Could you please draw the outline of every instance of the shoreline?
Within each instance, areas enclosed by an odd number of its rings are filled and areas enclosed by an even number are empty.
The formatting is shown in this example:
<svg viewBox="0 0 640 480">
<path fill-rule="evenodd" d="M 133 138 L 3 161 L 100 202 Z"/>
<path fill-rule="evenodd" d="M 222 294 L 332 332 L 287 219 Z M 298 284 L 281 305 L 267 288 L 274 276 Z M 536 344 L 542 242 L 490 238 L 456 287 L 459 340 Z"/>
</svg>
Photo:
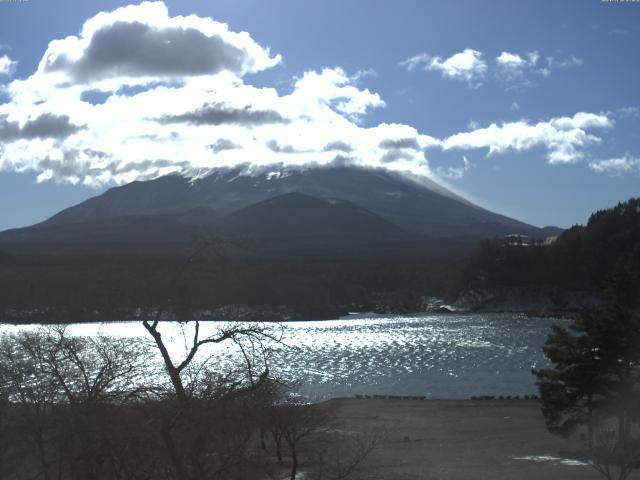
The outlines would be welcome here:
<svg viewBox="0 0 640 480">
<path fill-rule="evenodd" d="M 223 318 L 217 315 L 213 316 L 203 314 L 203 312 L 195 312 L 193 317 L 186 321 L 173 315 L 161 315 L 160 322 L 184 322 L 197 320 L 203 322 L 255 322 L 259 323 L 312 322 L 319 322 L 376 317 L 442 316 L 496 314 L 509 314 L 518 317 L 565 320 L 575 319 L 580 310 L 569 310 L 557 311 L 522 309 L 518 310 L 504 309 L 459 309 L 461 310 L 438 311 L 390 312 L 350 312 L 335 316 L 314 316 L 310 317 L 285 315 L 281 317 L 253 315 L 243 316 L 231 315 L 227 318 Z M 14 309 L 9 309 L 11 314 L 4 313 L 0 314 L 0 324 L 11 325 L 64 325 L 94 323 L 111 323 L 140 322 L 146 320 L 154 320 L 153 316 L 145 317 L 133 315 L 129 316 L 105 317 L 98 315 L 84 317 L 81 321 L 74 315 L 72 321 L 63 321 L 59 319 L 65 316 L 63 312 L 55 312 L 48 315 L 44 310 L 18 312 Z"/>
<path fill-rule="evenodd" d="M 537 394 L 511 395 L 474 395 L 467 398 L 431 398 L 426 395 L 405 395 L 383 394 L 359 394 L 357 393 L 347 397 L 335 397 L 329 400 L 349 399 L 362 400 L 388 400 L 411 401 L 492 401 L 537 401 L 539 398 Z"/>
</svg>

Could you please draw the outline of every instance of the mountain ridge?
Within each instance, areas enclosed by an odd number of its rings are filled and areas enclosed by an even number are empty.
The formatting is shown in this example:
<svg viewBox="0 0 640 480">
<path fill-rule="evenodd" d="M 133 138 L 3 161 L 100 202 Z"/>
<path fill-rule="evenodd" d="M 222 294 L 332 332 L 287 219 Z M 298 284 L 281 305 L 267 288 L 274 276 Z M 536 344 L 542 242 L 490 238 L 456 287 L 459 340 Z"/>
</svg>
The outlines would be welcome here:
<svg viewBox="0 0 640 480">
<path fill-rule="evenodd" d="M 356 237 L 375 243 L 378 239 L 427 237 L 435 239 L 458 238 L 477 239 L 516 234 L 542 238 L 555 234 L 555 229 L 542 229 L 487 210 L 474 204 L 427 178 L 405 176 L 380 169 L 335 166 L 300 169 L 265 168 L 253 173 L 244 167 L 219 169 L 206 176 L 194 179 L 171 175 L 148 181 L 139 181 L 110 189 L 102 194 L 64 210 L 34 226 L 0 232 L 0 246 L 16 242 L 45 244 L 54 239 L 73 243 L 110 241 L 115 243 L 142 244 L 146 241 L 157 245 L 165 236 L 177 243 L 188 243 L 193 236 L 204 235 L 242 236 L 259 238 Z M 130 227 L 121 227 L 126 218 Z"/>
</svg>

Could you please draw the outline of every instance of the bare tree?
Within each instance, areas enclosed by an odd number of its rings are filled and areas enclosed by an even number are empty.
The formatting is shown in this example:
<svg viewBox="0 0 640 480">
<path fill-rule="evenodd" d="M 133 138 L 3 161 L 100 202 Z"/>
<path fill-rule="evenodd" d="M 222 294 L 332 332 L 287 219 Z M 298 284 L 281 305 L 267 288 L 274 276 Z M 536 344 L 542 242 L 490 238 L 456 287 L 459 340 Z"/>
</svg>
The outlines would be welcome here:
<svg viewBox="0 0 640 480">
<path fill-rule="evenodd" d="M 150 388 L 146 383 L 149 379 L 145 376 L 146 366 L 152 358 L 149 349 L 141 342 L 131 339 L 116 338 L 100 335 L 93 337 L 85 337 L 69 336 L 64 328 L 47 329 L 45 337 L 40 339 L 40 360 L 44 372 L 56 380 L 66 402 L 71 405 L 101 403 L 123 403 L 143 393 Z"/>
<path fill-rule="evenodd" d="M 299 463 L 300 444 L 306 439 L 321 429 L 326 427 L 328 419 L 327 411 L 320 406 L 312 404 L 303 404 L 288 402 L 272 407 L 271 418 L 271 430 L 277 448 L 276 453 L 280 462 L 282 461 L 280 446 L 281 441 L 284 440 L 288 448 L 291 459 L 290 479 L 295 480 L 298 471 Z"/>
<path fill-rule="evenodd" d="M 629 439 L 623 443 L 618 440 L 619 435 L 615 428 L 610 428 L 605 423 L 601 423 L 594 431 L 594 442 L 585 456 L 588 464 L 608 480 L 626 480 L 640 464 L 640 439 Z"/>
<path fill-rule="evenodd" d="M 366 460 L 384 439 L 386 435 L 384 431 L 364 432 L 347 432 L 336 430 L 330 430 L 318 442 L 319 444 L 316 449 L 318 457 L 316 474 L 313 478 L 317 480 L 345 480 L 349 478 L 358 478 L 365 466 Z"/>
<path fill-rule="evenodd" d="M 171 357 L 160 330 L 161 321 L 157 320 L 152 321 L 144 320 L 143 325 L 153 339 L 161 355 L 167 375 L 168 375 L 178 401 L 187 404 L 192 395 L 196 381 L 193 379 L 185 385 L 184 373 L 197 364 L 196 356 L 201 348 L 207 345 L 220 344 L 227 341 L 239 345 L 247 365 L 247 379 L 254 388 L 258 382 L 262 382 L 268 377 L 269 371 L 265 361 L 264 370 L 256 377 L 252 360 L 247 355 L 246 347 L 242 344 L 247 343 L 251 344 L 253 348 L 256 344 L 260 346 L 263 352 L 266 351 L 265 342 L 272 341 L 280 342 L 280 337 L 270 331 L 266 327 L 259 325 L 234 325 L 223 328 L 214 334 L 202 338 L 200 334 L 200 321 L 194 321 L 190 344 L 184 357 L 180 360 L 175 360 Z M 197 371 L 206 371 L 206 363 L 211 357 L 207 357 L 205 361 L 196 366 Z"/>
<path fill-rule="evenodd" d="M 94 338 L 72 337 L 63 329 L 43 329 L 33 333 L 24 333 L 3 337 L 0 343 L 0 376 L 4 390 L 11 405 L 11 416 L 17 424 L 15 432 L 20 434 L 17 439 L 26 447 L 22 450 L 16 448 L 15 453 L 20 469 L 31 475 L 35 472 L 44 479 L 114 478 L 108 467 L 112 446 L 122 442 L 122 438 L 114 439 L 118 426 L 123 419 L 123 407 L 143 391 L 142 383 L 144 364 L 149 357 L 143 345 L 126 339 L 118 339 L 101 336 Z M 20 459 L 20 451 L 28 457 Z"/>
<path fill-rule="evenodd" d="M 262 392 L 269 376 L 267 358 L 269 342 L 279 341 L 279 335 L 271 329 L 261 325 L 228 324 L 209 335 L 202 335 L 201 323 L 197 321 L 182 324 L 183 333 L 188 342 L 183 356 L 177 359 L 172 357 L 161 331 L 163 323 L 156 319 L 152 321 L 146 320 L 142 323 L 153 339 L 162 359 L 171 387 L 171 395 L 165 398 L 160 429 L 161 438 L 175 475 L 180 480 L 223 477 L 232 468 L 239 468 L 247 444 L 259 422 L 251 413 L 257 408 L 250 408 L 258 393 Z M 225 343 L 236 347 L 240 357 L 239 363 L 231 371 L 223 372 L 219 365 L 214 363 L 207 347 Z"/>
</svg>

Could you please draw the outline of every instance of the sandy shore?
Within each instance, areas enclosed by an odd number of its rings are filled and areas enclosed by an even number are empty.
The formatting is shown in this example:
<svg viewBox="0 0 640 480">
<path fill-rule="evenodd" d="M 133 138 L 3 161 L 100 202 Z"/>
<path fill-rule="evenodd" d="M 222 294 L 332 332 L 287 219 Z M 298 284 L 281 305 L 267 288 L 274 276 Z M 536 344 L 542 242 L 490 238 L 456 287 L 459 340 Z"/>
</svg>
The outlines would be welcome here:
<svg viewBox="0 0 640 480">
<path fill-rule="evenodd" d="M 340 429 L 363 432 L 381 428 L 386 430 L 386 439 L 367 461 L 367 469 L 373 478 L 400 480 L 553 480 L 585 480 L 603 478 L 589 466 L 561 464 L 562 454 L 579 446 L 579 439 L 564 439 L 548 433 L 537 402 L 530 400 L 449 401 L 427 400 L 336 399 L 329 402 L 336 408 Z M 528 460 L 524 457 L 556 457 L 555 461 Z"/>
</svg>

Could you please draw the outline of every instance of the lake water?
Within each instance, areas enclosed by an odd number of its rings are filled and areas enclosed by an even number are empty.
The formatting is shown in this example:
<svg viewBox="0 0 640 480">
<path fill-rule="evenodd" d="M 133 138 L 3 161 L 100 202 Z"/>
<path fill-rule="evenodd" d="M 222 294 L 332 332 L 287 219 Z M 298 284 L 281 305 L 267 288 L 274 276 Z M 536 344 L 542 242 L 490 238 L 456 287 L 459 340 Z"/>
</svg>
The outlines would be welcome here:
<svg viewBox="0 0 640 480">
<path fill-rule="evenodd" d="M 541 350 L 551 325 L 566 323 L 560 320 L 532 318 L 511 314 L 458 314 L 406 316 L 354 315 L 336 320 L 308 322 L 286 322 L 282 324 L 283 344 L 273 344 L 269 363 L 271 371 L 289 380 L 301 380 L 300 392 L 313 400 L 358 394 L 381 395 L 424 395 L 430 398 L 468 398 L 475 395 L 521 395 L 537 393 L 531 369 L 547 365 Z M 77 324 L 69 327 L 70 334 L 93 335 L 100 333 L 117 336 L 149 338 L 140 322 L 120 322 L 108 324 Z M 232 344 L 216 346 L 201 352 L 200 359 L 211 357 L 212 364 L 231 369 L 242 358 L 239 349 Z M 190 337 L 190 324 L 181 328 L 177 324 L 168 322 L 160 325 L 164 340 L 169 343 L 172 355 L 181 355 Z M 220 323 L 202 322 L 201 337 L 220 328 Z M 37 328 L 3 325 L 0 330 L 5 332 Z M 273 328 L 280 334 L 280 326 Z"/>
</svg>

